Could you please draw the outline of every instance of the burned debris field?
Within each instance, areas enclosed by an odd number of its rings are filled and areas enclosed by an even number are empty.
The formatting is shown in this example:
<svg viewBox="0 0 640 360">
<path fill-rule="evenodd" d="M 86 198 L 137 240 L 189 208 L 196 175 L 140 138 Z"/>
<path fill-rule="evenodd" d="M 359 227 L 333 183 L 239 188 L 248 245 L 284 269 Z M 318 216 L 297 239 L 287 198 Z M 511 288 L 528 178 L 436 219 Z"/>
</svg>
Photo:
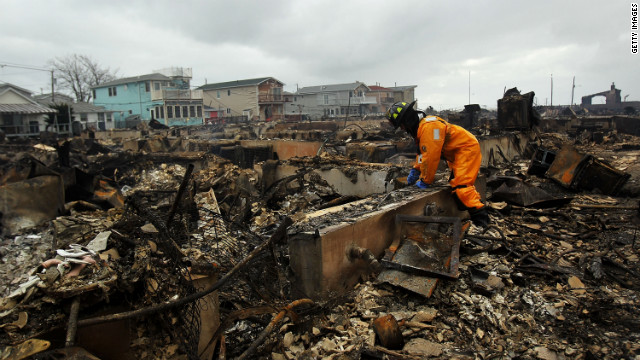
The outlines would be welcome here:
<svg viewBox="0 0 640 360">
<path fill-rule="evenodd" d="M 507 123 L 494 113 L 483 112 L 472 118 L 471 128 L 481 144 L 483 155 L 481 174 L 476 184 L 489 208 L 490 226 L 484 230 L 469 223 L 467 212 L 458 210 L 448 186 L 449 171 L 443 163 L 431 188 L 424 190 L 402 183 L 415 157 L 414 141 L 382 119 L 307 122 L 216 125 L 98 132 L 65 139 L 5 140 L 0 146 L 2 205 L 0 259 L 0 359 L 413 359 L 436 358 L 473 359 L 637 359 L 640 355 L 640 138 L 612 118 L 583 115 L 523 117 Z M 464 122 L 469 113 L 441 114 L 450 121 Z M 639 118 L 624 117 L 624 124 L 638 124 Z"/>
</svg>

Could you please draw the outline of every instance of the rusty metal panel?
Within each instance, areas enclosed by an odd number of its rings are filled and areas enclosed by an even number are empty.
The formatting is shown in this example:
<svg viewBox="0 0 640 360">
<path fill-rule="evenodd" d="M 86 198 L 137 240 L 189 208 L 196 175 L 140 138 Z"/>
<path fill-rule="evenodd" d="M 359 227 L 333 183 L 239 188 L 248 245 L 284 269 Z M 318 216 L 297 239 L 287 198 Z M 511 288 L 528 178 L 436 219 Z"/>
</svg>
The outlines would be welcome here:
<svg viewBox="0 0 640 360">
<path fill-rule="evenodd" d="M 576 175 L 575 177 L 576 172 L 580 169 L 579 164 L 585 159 L 584 155 L 579 153 L 571 147 L 566 146 L 557 153 L 555 158 L 546 173 L 548 177 L 566 187 L 574 189 L 576 185 L 575 181 Z"/>
<path fill-rule="evenodd" d="M 585 155 L 580 153 L 570 146 L 565 146 L 556 156 L 547 173 L 547 177 L 570 189 L 577 191 L 582 190 L 590 191 L 598 188 L 603 194 L 612 195 L 616 194 L 629 179 L 630 175 L 619 170 L 615 169 L 606 163 L 596 159 L 590 155 Z"/>
<path fill-rule="evenodd" d="M 456 279 L 459 275 L 459 249 L 462 231 L 461 220 L 456 217 L 432 217 L 396 215 L 396 224 L 399 229 L 396 241 L 399 245 L 396 251 L 394 245 L 380 262 L 386 268 L 378 277 L 378 282 L 386 282 L 392 285 L 400 287 L 427 297 L 431 296 L 439 278 Z"/>
<path fill-rule="evenodd" d="M 576 176 L 576 181 L 580 189 L 589 191 L 594 189 L 598 189 L 603 193 L 609 195 L 616 195 L 630 177 L 630 174 L 618 170 L 610 166 L 610 165 L 592 157 L 588 157 L 583 163 L 583 169 Z"/>
</svg>

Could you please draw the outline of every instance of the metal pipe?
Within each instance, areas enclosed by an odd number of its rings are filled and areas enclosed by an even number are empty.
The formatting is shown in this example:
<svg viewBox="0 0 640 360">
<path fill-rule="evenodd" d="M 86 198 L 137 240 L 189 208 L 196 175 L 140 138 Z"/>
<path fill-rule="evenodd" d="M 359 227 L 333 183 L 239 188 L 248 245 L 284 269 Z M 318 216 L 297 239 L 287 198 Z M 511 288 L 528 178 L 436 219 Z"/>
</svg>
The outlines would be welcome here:
<svg viewBox="0 0 640 360">
<path fill-rule="evenodd" d="M 373 254 L 369 249 L 353 246 L 347 250 L 347 255 L 350 261 L 353 262 L 358 259 L 363 260 L 367 264 L 369 268 L 375 272 L 381 271 L 382 267 L 381 265 Z"/>
</svg>

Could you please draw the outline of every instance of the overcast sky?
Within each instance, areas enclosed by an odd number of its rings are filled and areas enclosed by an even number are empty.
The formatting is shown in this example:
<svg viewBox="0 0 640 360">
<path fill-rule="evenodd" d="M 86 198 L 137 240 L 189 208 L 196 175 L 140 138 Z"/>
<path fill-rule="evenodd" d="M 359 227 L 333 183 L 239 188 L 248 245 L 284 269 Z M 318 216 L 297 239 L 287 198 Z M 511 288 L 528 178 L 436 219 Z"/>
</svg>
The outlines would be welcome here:
<svg viewBox="0 0 640 360">
<path fill-rule="evenodd" d="M 460 109 L 469 102 L 494 109 L 505 89 L 516 87 L 524 93 L 534 90 L 538 104 L 550 104 L 553 78 L 553 105 L 571 103 L 572 81 L 575 75 L 574 103 L 579 103 L 582 96 L 609 90 L 613 81 L 628 101 L 640 101 L 640 54 L 631 54 L 631 2 L 616 0 L 545 1 L 317 0 L 206 1 L 174 0 L 136 1 L 0 0 L 0 64 L 14 64 L 48 68 L 48 60 L 73 54 L 88 55 L 104 67 L 117 70 L 120 77 L 143 75 L 167 67 L 187 67 L 193 70 L 192 85 L 271 76 L 285 83 L 285 90 L 294 92 L 299 87 L 360 81 L 370 85 L 392 86 L 417 85 L 415 95 L 421 108 Z M 50 73 L 2 66 L 0 70 L 0 81 L 12 83 L 35 92 L 50 92 Z M 599 97 L 593 103 L 603 103 L 605 98 Z"/>
</svg>

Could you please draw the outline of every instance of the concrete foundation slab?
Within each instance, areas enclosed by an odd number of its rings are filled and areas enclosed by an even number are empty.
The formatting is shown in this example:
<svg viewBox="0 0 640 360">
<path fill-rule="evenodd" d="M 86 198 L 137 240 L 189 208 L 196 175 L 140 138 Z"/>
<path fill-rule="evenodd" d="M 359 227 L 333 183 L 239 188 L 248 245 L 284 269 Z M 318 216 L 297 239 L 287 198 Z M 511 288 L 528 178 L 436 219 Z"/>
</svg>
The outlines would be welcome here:
<svg viewBox="0 0 640 360">
<path fill-rule="evenodd" d="M 425 207 L 430 204 L 435 203 L 437 215 L 464 217 L 466 212 L 459 212 L 449 189 L 441 189 L 416 193 L 407 200 L 385 206 L 355 219 L 345 218 L 343 222 L 310 232 L 298 233 L 289 237 L 290 266 L 295 276 L 294 284 L 299 296 L 304 296 L 317 299 L 322 298 L 333 292 L 343 292 L 353 287 L 363 275 L 368 273 L 368 264 L 361 260 L 352 261 L 348 255 L 350 248 L 355 247 L 369 249 L 376 257 L 380 256 L 393 240 L 396 234 L 395 217 L 400 214 L 413 215 L 424 215 Z M 316 214 L 309 214 L 310 218 Z M 316 216 L 325 216 L 324 213 Z M 324 210 L 329 213 L 330 209 Z"/>
</svg>

